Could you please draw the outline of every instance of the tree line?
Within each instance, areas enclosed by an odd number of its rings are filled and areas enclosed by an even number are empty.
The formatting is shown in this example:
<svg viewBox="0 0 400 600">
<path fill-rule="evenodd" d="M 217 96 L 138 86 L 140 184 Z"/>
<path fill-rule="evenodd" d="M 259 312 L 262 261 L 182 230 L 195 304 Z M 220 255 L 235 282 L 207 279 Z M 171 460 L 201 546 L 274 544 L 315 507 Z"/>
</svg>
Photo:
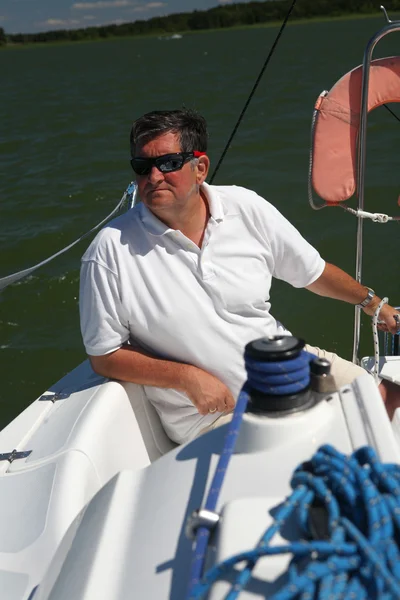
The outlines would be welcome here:
<svg viewBox="0 0 400 600">
<path fill-rule="evenodd" d="M 268 0 L 264 2 L 256 2 L 228 4 L 203 11 L 198 10 L 188 13 L 180 13 L 122 24 L 114 24 L 70 30 L 64 29 L 31 34 L 8 34 L 0 27 L 0 46 L 25 43 L 92 40 L 111 37 L 145 35 L 169 35 L 179 32 L 224 28 L 245 25 L 255 25 L 275 21 L 282 21 L 288 10 L 292 0 Z M 295 6 L 291 19 L 322 17 L 333 17 L 354 14 L 365 14 L 378 12 L 380 3 L 375 0 L 300 0 Z M 385 5 L 388 11 L 400 11 L 400 0 L 386 0 Z"/>
</svg>

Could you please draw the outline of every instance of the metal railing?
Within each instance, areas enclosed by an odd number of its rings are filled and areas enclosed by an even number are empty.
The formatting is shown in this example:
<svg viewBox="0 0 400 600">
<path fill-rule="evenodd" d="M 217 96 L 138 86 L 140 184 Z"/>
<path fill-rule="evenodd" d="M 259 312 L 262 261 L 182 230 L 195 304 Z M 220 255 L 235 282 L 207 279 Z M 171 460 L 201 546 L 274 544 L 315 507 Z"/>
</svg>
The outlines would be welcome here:
<svg viewBox="0 0 400 600">
<path fill-rule="evenodd" d="M 368 101 L 368 92 L 369 84 L 370 66 L 373 51 L 377 43 L 384 37 L 390 33 L 400 30 L 400 21 L 396 21 L 392 22 L 388 17 L 386 10 L 381 6 L 386 18 L 387 24 L 371 38 L 367 45 L 364 53 L 362 83 L 362 89 L 359 136 L 357 166 L 358 210 L 364 210 L 364 194 L 366 155 L 366 144 Z M 356 269 L 356 280 L 361 283 L 362 271 L 363 231 L 363 220 L 361 216 L 358 217 L 357 234 Z M 360 314 L 361 309 L 357 307 L 355 309 L 354 329 L 353 348 L 353 362 L 359 363 L 360 327 L 361 323 Z M 393 337 L 398 339 L 397 335 Z"/>
</svg>

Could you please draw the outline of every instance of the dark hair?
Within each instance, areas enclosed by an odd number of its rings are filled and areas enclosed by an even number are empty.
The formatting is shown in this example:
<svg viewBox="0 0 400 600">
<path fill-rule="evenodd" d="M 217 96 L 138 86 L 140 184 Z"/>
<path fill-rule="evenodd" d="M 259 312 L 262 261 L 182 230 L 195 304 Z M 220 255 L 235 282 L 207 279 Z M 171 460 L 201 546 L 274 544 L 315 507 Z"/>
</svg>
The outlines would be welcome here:
<svg viewBox="0 0 400 600">
<path fill-rule="evenodd" d="M 159 136 L 170 132 L 178 134 L 180 141 L 181 151 L 186 152 L 196 151 L 206 152 L 208 135 L 206 121 L 200 114 L 193 110 L 188 109 L 159 111 L 150 112 L 137 119 L 133 124 L 130 137 L 131 153 L 134 157 L 137 144 L 143 145 Z"/>
</svg>

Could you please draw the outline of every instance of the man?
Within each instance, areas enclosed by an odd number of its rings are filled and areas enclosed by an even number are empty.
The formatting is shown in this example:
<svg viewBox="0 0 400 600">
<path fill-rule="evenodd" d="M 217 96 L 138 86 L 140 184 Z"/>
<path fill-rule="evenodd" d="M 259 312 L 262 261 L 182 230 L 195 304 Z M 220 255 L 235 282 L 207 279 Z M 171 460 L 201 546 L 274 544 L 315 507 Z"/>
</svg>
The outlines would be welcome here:
<svg viewBox="0 0 400 600">
<path fill-rule="evenodd" d="M 245 344 L 251 340 L 278 332 L 279 326 L 270 313 L 269 295 L 272 276 L 284 280 L 296 287 L 305 287 L 315 293 L 355 304 L 363 303 L 365 312 L 372 316 L 381 299 L 333 264 L 325 263 L 319 254 L 275 208 L 252 191 L 234 186 L 210 186 L 205 183 L 210 164 L 207 154 L 207 133 L 205 120 L 192 110 L 149 112 L 134 123 L 131 134 L 132 167 L 136 174 L 141 203 L 106 226 L 93 241 L 82 260 L 80 303 L 82 335 L 93 369 L 104 376 L 143 385 L 147 396 L 156 409 L 168 435 L 180 444 L 223 421 L 232 410 L 245 378 L 243 352 Z M 350 382 L 362 372 L 361 368 L 334 355 L 327 355 L 333 362 L 333 373 L 340 386 Z M 379 315 L 388 331 L 396 332 L 395 309 L 385 304 Z"/>
</svg>

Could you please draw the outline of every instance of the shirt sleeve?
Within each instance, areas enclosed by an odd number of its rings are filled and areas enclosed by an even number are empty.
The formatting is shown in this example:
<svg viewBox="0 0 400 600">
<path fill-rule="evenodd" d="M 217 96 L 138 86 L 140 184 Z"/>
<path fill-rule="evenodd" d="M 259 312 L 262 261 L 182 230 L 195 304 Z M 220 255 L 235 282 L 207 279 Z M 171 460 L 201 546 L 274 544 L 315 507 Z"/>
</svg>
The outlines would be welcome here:
<svg viewBox="0 0 400 600">
<path fill-rule="evenodd" d="M 81 268 L 79 305 L 80 309 L 80 317 L 81 331 L 87 355 L 97 356 L 107 354 L 119 349 L 129 338 L 129 328 L 124 316 L 124 311 L 121 303 L 117 277 L 110 269 L 94 260 L 83 260 Z"/>
<path fill-rule="evenodd" d="M 297 288 L 306 287 L 315 281 L 322 273 L 325 267 L 325 262 L 317 251 L 299 232 L 280 212 L 274 209 L 273 225 L 271 239 L 271 247 L 274 258 L 274 267 L 273 276 L 286 282 Z"/>
</svg>

